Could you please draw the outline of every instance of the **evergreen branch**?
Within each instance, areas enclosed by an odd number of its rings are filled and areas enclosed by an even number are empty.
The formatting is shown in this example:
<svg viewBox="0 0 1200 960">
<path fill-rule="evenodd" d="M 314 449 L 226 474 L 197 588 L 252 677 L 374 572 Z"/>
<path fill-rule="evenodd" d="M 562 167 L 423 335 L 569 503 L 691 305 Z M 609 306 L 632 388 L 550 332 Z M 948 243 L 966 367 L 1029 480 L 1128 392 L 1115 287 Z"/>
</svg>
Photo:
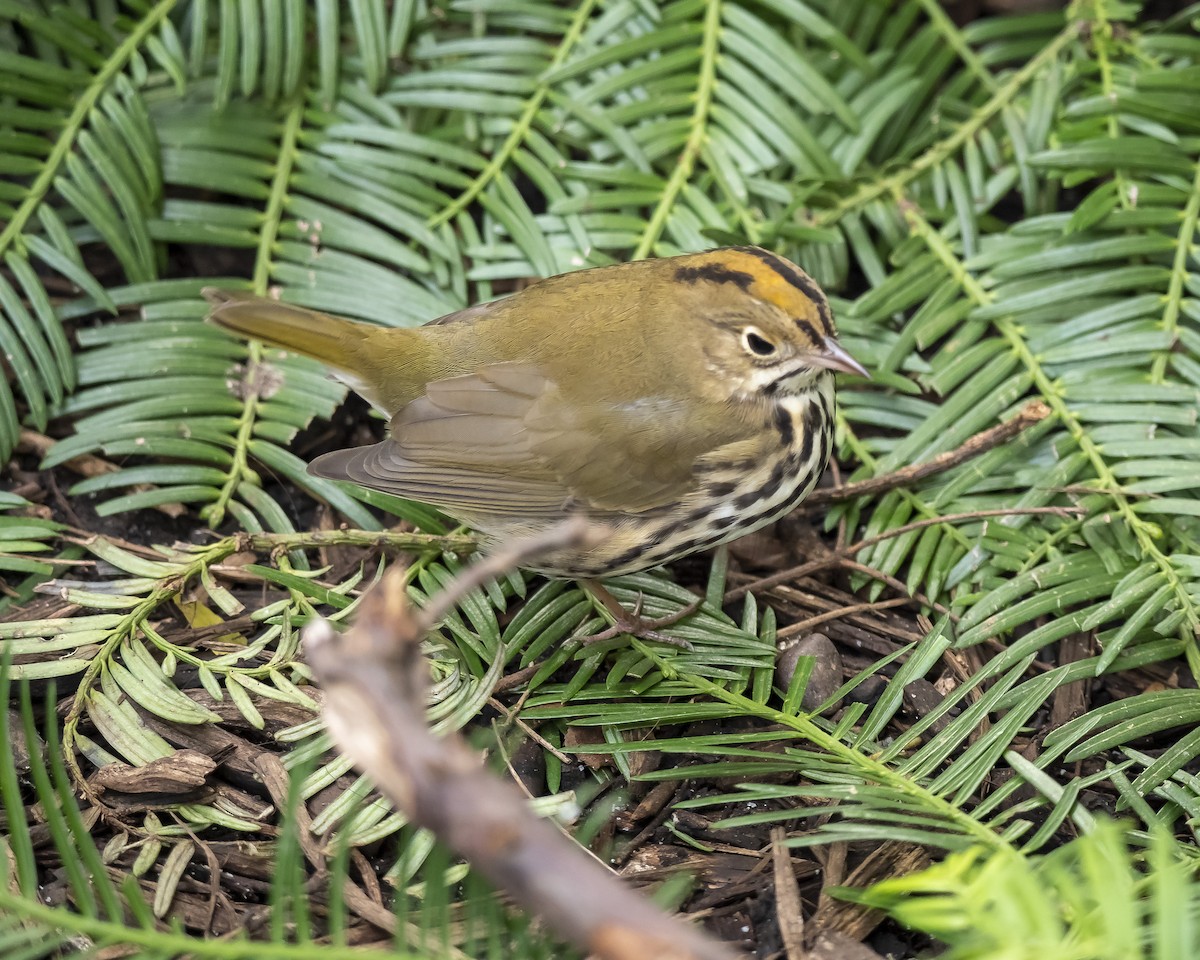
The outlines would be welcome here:
<svg viewBox="0 0 1200 960">
<path fill-rule="evenodd" d="M 1101 92 L 1105 101 L 1114 105 L 1120 101 L 1114 80 L 1113 67 L 1109 57 L 1109 46 L 1114 38 L 1113 26 L 1109 18 L 1105 0 L 1096 0 L 1088 5 L 1088 11 L 1095 15 L 1090 24 L 1090 37 L 1094 50 L 1099 73 Z M 1131 209 L 1135 200 L 1126 175 L 1119 167 L 1112 171 L 1117 198 L 1123 209 Z M 1116 111 L 1108 112 L 1105 123 L 1108 137 L 1115 142 L 1121 137 L 1121 127 Z"/>
<path fill-rule="evenodd" d="M 550 92 L 550 85 L 545 79 L 564 63 L 581 36 L 597 0 L 582 0 L 553 57 L 505 141 L 488 162 L 485 167 L 457 197 L 427 221 L 428 226 L 434 229 L 450 221 L 465 210 L 506 166 L 531 129 L 534 120 Z"/>
<path fill-rule="evenodd" d="M 938 0 L 916 0 L 934 27 L 970 71 L 990 93 L 995 94 L 999 88 L 996 79 L 992 73 L 967 43 L 961 30 L 949 17 Z"/>
<path fill-rule="evenodd" d="M 1079 25 L 1072 22 L 1000 87 L 988 102 L 981 107 L 949 136 L 933 145 L 907 166 L 888 176 L 867 183 L 829 209 L 820 212 L 813 217 L 813 225 L 819 227 L 832 226 L 848 214 L 890 193 L 894 194 L 914 179 L 942 164 L 979 133 L 1001 110 L 1010 105 L 1023 88 L 1029 83 L 1078 36 Z"/>
<path fill-rule="evenodd" d="M 665 227 L 678 196 L 687 184 L 708 136 L 708 116 L 715 96 L 716 80 L 716 64 L 719 46 L 722 0 L 707 0 L 702 39 L 702 52 L 700 69 L 696 84 L 694 108 L 689 123 L 689 133 L 683 149 L 654 211 L 630 259 L 637 260 L 649 256 Z"/>
<path fill-rule="evenodd" d="M 1181 223 L 1175 246 L 1175 252 L 1162 320 L 1162 328 L 1170 333 L 1172 346 L 1177 339 L 1182 302 L 1189 274 L 1188 265 L 1196 238 L 1197 225 L 1200 218 L 1200 164 L 1197 164 L 1196 171 L 1188 201 L 1183 211 Z M 1155 355 L 1151 368 L 1150 381 L 1159 385 L 1164 382 L 1166 370 L 1172 347 L 1170 346 Z"/>
<path fill-rule="evenodd" d="M 1144 556 L 1157 567 L 1184 613 L 1185 622 L 1180 628 L 1180 636 L 1187 644 L 1187 657 L 1192 670 L 1200 675 L 1200 651 L 1197 647 L 1197 639 L 1200 635 L 1200 612 L 1177 568 L 1156 543 L 1162 535 L 1161 528 L 1137 514 L 1103 454 L 1079 418 L 1065 401 L 1017 326 L 1010 317 L 1000 317 L 993 324 L 1031 376 L 1033 383 L 1052 412 L 1052 416 L 1065 428 L 1096 472 L 1098 482 L 1095 490 L 1108 498 L 1134 535 Z M 983 288 L 943 237 L 902 194 L 898 187 L 892 192 L 915 236 L 919 236 L 959 285 L 968 299 L 979 308 L 995 302 L 995 294 Z"/>
<path fill-rule="evenodd" d="M 75 744 L 79 725 L 92 692 L 93 686 L 125 639 L 135 640 L 140 629 L 161 606 L 180 594 L 190 580 L 199 575 L 205 568 L 226 558 L 234 551 L 230 548 L 237 539 L 231 537 L 205 549 L 171 575 L 160 581 L 110 629 L 107 637 L 92 656 L 79 681 L 63 721 L 62 745 L 65 760 L 76 787 L 94 803 L 96 798 L 81 769 Z"/>
<path fill-rule="evenodd" d="M 1082 516 L 1062 524 L 1058 529 L 1052 531 L 1035 545 L 1018 569 L 1017 575 L 1025 573 L 1047 560 L 1062 543 L 1070 540 L 1078 535 L 1086 520 L 1087 516 Z"/>
<path fill-rule="evenodd" d="M 234 440 L 232 460 L 227 471 L 227 479 L 220 489 L 217 498 L 201 510 L 201 518 L 215 529 L 223 521 L 225 512 L 237 489 L 243 482 L 258 483 L 257 477 L 249 464 L 249 447 L 260 411 L 261 398 L 258 381 L 262 365 L 262 343 L 252 340 L 247 345 L 243 394 L 241 398 L 243 406 Z M 273 252 L 283 214 L 290 179 L 297 155 L 297 144 L 304 108 L 302 99 L 297 99 L 286 116 L 268 201 L 264 212 L 257 250 L 253 279 L 254 294 L 267 295 Z"/>
<path fill-rule="evenodd" d="M 236 553 L 247 550 L 276 552 L 331 546 L 359 546 L 386 547 L 398 550 L 469 552 L 476 546 L 470 538 L 381 531 L 340 530 L 281 534 L 261 533 L 249 534 L 241 533 L 223 538 L 193 554 L 176 554 L 177 563 L 166 562 L 171 568 L 166 575 L 158 577 L 143 597 L 110 628 L 83 672 L 64 719 L 63 734 L 64 756 L 77 787 L 90 795 L 74 746 L 79 722 L 82 717 L 94 683 L 125 640 L 134 640 L 157 611 L 180 595 L 202 573 Z"/>
<path fill-rule="evenodd" d="M 410 532 L 339 529 L 280 533 L 240 533 L 224 539 L 220 543 L 229 545 L 231 553 L 250 550 L 274 553 L 289 552 L 299 549 L 312 549 L 334 547 L 362 547 L 374 549 L 384 548 L 399 551 L 445 552 L 459 554 L 473 553 L 478 545 L 471 536 L 426 534 Z"/>
<path fill-rule="evenodd" d="M 18 208 L 0 234 L 0 258 L 15 243 L 49 191 L 60 169 L 74 149 L 90 113 L 115 78 L 139 52 L 152 31 L 166 18 L 175 4 L 175 0 L 161 0 L 141 20 L 137 21 L 101 66 L 92 80 L 80 93 L 51 150 L 45 161 L 39 164 L 38 174 Z"/>
<path fill-rule="evenodd" d="M 1008 841 L 971 816 L 960 807 L 895 770 L 875 757 L 859 751 L 828 732 L 812 720 L 808 714 L 791 714 L 731 691 L 717 683 L 693 674 L 680 672 L 680 677 L 698 692 L 736 707 L 746 716 L 754 716 L 770 724 L 788 728 L 844 764 L 865 782 L 885 787 L 910 800 L 913 806 L 960 830 L 961 834 L 991 850 L 1012 850 Z M 656 655 L 640 642 L 640 646 L 665 670 L 671 669 L 670 662 Z"/>
<path fill-rule="evenodd" d="M 1078 803 L 1071 814 L 1081 835 L 1046 854 L 1033 856 L 972 850 L 953 853 L 937 864 L 919 872 L 891 876 L 865 890 L 842 890 L 845 896 L 861 905 L 884 910 L 907 929 L 923 931 L 947 946 L 943 956 L 951 960 L 981 960 L 1003 956 L 1120 960 L 1131 957 L 1181 958 L 1195 954 L 1198 887 L 1195 882 L 1195 850 L 1191 843 L 1178 842 L 1160 816 L 1135 800 L 1130 803 L 1139 814 L 1149 815 L 1150 831 L 1133 837 L 1120 825 L 1104 817 L 1080 817 Z M 1036 778 L 1036 770 L 1014 750 L 1006 758 L 1023 780 L 1055 804 L 1053 815 L 1060 815 L 1064 790 L 1045 777 Z"/>
</svg>

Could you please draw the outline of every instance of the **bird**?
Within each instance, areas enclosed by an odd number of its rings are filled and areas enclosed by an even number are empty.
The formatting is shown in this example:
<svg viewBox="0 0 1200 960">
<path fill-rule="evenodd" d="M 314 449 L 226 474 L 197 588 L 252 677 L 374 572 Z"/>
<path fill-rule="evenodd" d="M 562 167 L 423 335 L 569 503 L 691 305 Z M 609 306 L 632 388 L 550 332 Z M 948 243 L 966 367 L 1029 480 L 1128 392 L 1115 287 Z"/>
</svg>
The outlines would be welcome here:
<svg viewBox="0 0 1200 960">
<path fill-rule="evenodd" d="M 487 547 L 536 535 L 572 516 L 602 525 L 604 537 L 551 550 L 529 562 L 532 572 L 591 584 L 621 626 L 637 626 L 599 581 L 661 565 L 755 531 L 793 510 L 815 486 L 831 454 L 834 416 L 834 372 L 870 376 L 838 341 L 830 305 L 817 283 L 794 263 L 764 248 L 741 246 L 591 268 L 542 279 L 507 297 L 466 308 L 419 327 L 393 328 L 345 319 L 265 298 L 207 288 L 211 322 L 233 334 L 314 358 L 389 418 L 388 437 L 379 443 L 328 452 L 309 463 L 309 473 L 430 504 L 478 532 Z"/>
</svg>

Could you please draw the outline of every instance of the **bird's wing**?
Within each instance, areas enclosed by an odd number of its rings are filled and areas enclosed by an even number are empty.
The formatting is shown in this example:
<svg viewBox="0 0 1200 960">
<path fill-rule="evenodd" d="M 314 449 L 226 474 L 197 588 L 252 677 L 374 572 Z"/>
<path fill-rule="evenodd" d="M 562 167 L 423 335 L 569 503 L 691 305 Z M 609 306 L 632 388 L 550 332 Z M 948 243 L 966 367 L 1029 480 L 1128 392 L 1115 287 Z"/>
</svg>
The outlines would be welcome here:
<svg viewBox="0 0 1200 960">
<path fill-rule="evenodd" d="M 310 470 L 318 475 L 343 480 L 439 506 L 447 510 L 554 519 L 572 507 L 594 512 L 639 512 L 674 501 L 693 486 L 695 462 L 722 443 L 711 428 L 700 429 L 679 400 L 646 397 L 623 405 L 566 403 L 558 386 L 527 363 L 500 363 L 470 374 L 429 383 L 425 394 L 402 409 L 392 420 L 391 437 L 379 444 L 327 454 L 312 463 Z"/>
</svg>

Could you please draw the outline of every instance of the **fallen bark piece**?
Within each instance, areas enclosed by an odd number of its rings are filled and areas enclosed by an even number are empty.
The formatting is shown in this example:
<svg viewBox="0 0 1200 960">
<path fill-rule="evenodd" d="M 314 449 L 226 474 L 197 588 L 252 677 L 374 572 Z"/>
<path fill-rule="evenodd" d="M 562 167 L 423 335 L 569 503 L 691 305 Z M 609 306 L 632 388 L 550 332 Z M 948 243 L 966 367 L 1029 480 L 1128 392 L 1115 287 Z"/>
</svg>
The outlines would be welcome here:
<svg viewBox="0 0 1200 960">
<path fill-rule="evenodd" d="M 206 787 L 209 778 L 220 762 L 196 750 L 184 749 L 141 766 L 134 766 L 118 762 L 102 766 L 90 779 L 92 785 L 102 791 L 113 791 L 130 794 L 147 794 L 170 795 L 188 794 Z"/>
<path fill-rule="evenodd" d="M 884 879 L 908 874 L 928 867 L 931 861 L 927 852 L 918 845 L 902 841 L 887 841 L 874 850 L 843 882 L 848 887 L 863 888 Z M 810 923 L 814 931 L 814 938 L 824 935 L 835 938 L 844 937 L 851 941 L 862 942 L 885 917 L 883 911 L 854 902 L 824 898 Z"/>
</svg>

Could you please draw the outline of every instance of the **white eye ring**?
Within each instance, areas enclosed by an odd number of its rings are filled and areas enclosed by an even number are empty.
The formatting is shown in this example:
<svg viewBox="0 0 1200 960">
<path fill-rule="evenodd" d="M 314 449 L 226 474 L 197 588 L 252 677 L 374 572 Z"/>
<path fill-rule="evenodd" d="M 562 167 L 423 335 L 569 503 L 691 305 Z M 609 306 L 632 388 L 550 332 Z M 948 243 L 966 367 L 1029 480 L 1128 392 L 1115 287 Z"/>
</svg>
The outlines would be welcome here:
<svg viewBox="0 0 1200 960">
<path fill-rule="evenodd" d="M 749 353 L 760 358 L 770 357 L 777 352 L 777 345 L 769 339 L 756 327 L 750 326 L 743 329 L 741 341 L 744 349 Z"/>
</svg>

